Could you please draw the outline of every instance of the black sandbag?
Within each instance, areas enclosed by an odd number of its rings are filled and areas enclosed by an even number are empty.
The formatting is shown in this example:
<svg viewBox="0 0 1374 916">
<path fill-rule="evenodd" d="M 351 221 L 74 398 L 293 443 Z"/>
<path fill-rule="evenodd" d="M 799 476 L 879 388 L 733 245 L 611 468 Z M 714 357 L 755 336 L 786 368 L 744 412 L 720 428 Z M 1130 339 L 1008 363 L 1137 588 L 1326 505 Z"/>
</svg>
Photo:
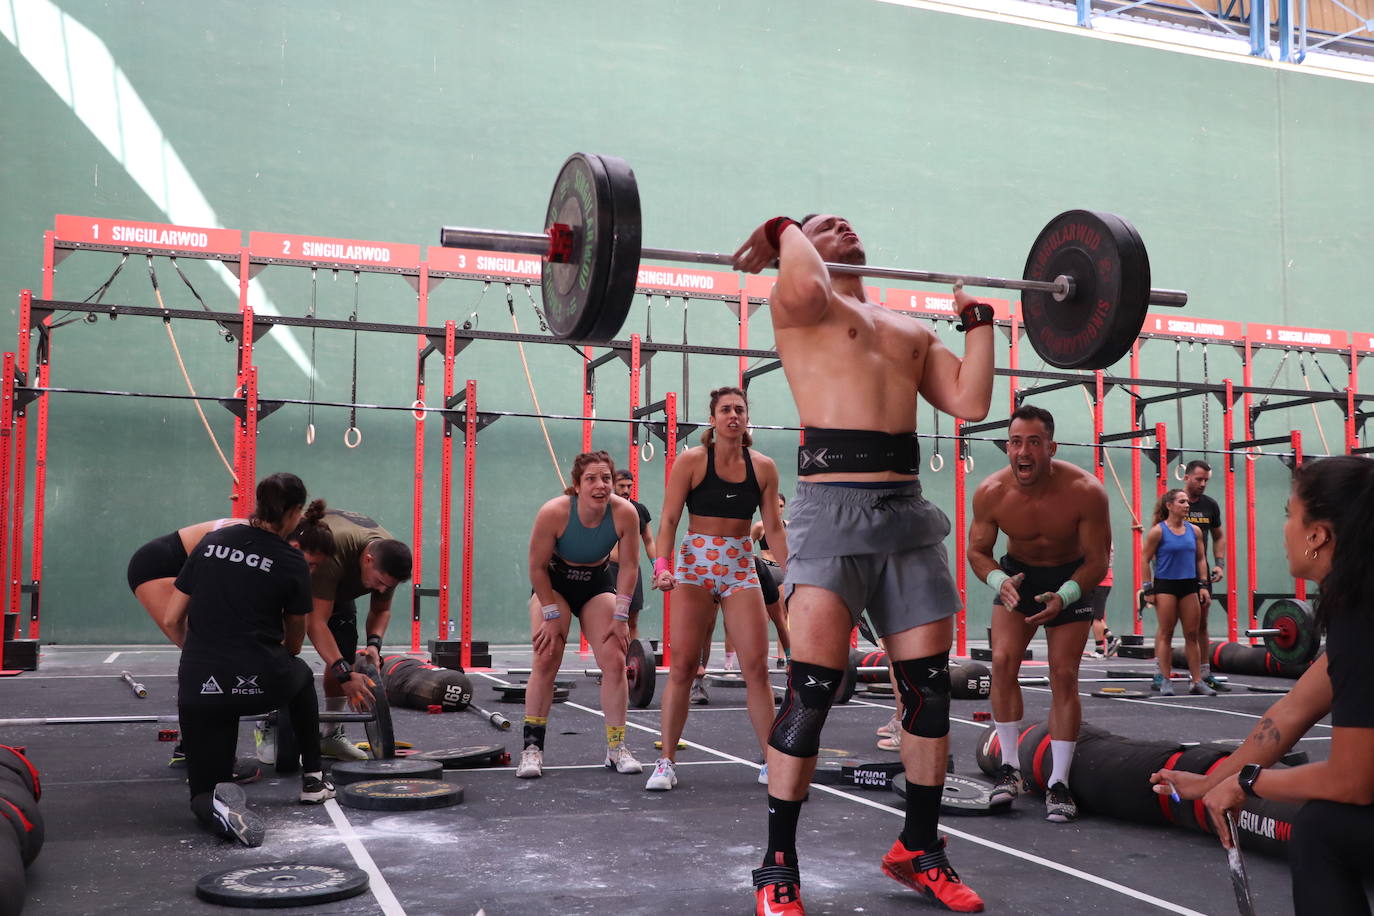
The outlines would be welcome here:
<svg viewBox="0 0 1374 916">
<path fill-rule="evenodd" d="M 18 748 L 7 745 L 0 745 L 0 768 L 7 769 L 20 776 L 27 784 L 35 800 L 42 799 L 41 780 L 37 768 L 24 752 Z"/>
<path fill-rule="evenodd" d="M 0 818 L 8 822 L 10 831 L 20 842 L 21 859 L 25 867 L 31 864 L 41 851 L 45 841 L 45 827 L 44 820 L 37 801 L 25 791 L 16 791 L 12 790 L 5 794 L 0 794 Z M 0 785 L 0 789 L 5 789 L 10 787 Z"/>
<path fill-rule="evenodd" d="M 1083 812 L 1110 816 L 1142 823 L 1180 826 L 1209 833 L 1214 832 L 1200 801 L 1175 803 L 1166 795 L 1155 794 L 1148 778 L 1162 768 L 1207 774 L 1229 755 L 1229 748 L 1205 744 L 1187 748 L 1175 742 L 1129 739 L 1083 724 L 1068 783 Z M 1251 798 L 1246 801 L 1240 821 L 1242 849 L 1286 857 L 1292 822 L 1300 805 Z M 1023 729 L 1017 749 L 1023 778 L 1029 790 L 1041 794 L 1051 765 L 1047 722 Z M 982 771 L 992 777 L 1002 761 L 993 726 L 989 725 L 977 743 L 975 756 Z"/>
<path fill-rule="evenodd" d="M 467 708 L 472 698 L 472 684 L 463 672 L 424 663 L 412 658 L 390 656 L 384 665 L 386 672 L 383 676 L 388 698 L 392 704 L 418 710 L 427 710 L 431 706 L 438 706 L 445 711 L 459 711 Z"/>
<path fill-rule="evenodd" d="M 23 909 L 26 895 L 26 878 L 24 865 L 21 856 L 20 841 L 13 831 L 0 824 L 0 916 L 18 916 Z"/>
<path fill-rule="evenodd" d="M 1210 664 L 1213 671 L 1245 675 L 1299 678 L 1309 667 L 1310 663 L 1301 664 L 1285 663 L 1276 659 L 1262 646 L 1252 646 L 1240 643 L 1213 643 L 1210 654 Z"/>
</svg>

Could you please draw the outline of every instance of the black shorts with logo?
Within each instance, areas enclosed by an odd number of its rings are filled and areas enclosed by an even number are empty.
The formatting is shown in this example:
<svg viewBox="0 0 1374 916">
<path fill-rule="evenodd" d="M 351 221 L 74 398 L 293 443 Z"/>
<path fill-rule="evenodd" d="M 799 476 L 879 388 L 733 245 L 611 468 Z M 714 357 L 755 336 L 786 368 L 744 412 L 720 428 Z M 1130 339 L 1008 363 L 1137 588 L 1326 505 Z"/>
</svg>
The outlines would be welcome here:
<svg viewBox="0 0 1374 916">
<path fill-rule="evenodd" d="M 603 593 L 616 594 L 616 584 L 609 571 L 609 562 L 604 562 L 596 566 L 573 566 L 555 555 L 547 567 L 554 590 L 567 601 L 574 617 L 579 617 L 581 611 L 588 601 Z"/>
<path fill-rule="evenodd" d="M 999 562 L 1000 568 L 1011 577 L 1024 572 L 1025 577 L 1017 588 L 1020 598 L 1016 610 L 1025 616 L 1030 617 L 1045 610 L 1044 605 L 1034 599 L 1036 595 L 1056 591 L 1067 582 L 1082 564 L 1083 558 L 1059 566 L 1045 567 L 1028 565 L 1006 555 Z M 1059 615 L 1042 626 L 1049 627 L 1087 621 L 1093 618 L 1092 593 L 1081 596 L 1076 602 L 1064 608 Z M 999 593 L 992 603 L 1002 605 Z"/>
</svg>

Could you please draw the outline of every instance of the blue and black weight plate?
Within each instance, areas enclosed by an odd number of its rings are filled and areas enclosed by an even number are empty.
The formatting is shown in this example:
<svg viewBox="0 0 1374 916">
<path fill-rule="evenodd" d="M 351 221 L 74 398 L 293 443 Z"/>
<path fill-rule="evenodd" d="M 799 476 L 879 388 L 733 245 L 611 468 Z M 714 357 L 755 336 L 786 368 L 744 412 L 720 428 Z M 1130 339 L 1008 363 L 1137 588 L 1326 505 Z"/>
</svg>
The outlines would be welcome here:
<svg viewBox="0 0 1374 916">
<path fill-rule="evenodd" d="M 546 232 L 556 225 L 568 226 L 572 234 L 571 256 L 565 261 L 545 260 L 542 267 L 541 286 L 546 321 L 555 336 L 569 340 L 610 340 L 623 324 L 633 300 L 641 246 L 641 222 L 639 197 L 633 171 L 622 158 L 577 152 L 566 160 L 556 179 L 546 213 Z"/>
<path fill-rule="evenodd" d="M 1043 229 L 1032 246 L 1022 275 L 1027 280 L 1053 282 L 1062 275 L 1073 279 L 1074 293 L 1058 302 L 1050 291 L 1027 290 L 1022 293 L 1022 310 L 1027 336 L 1037 354 L 1057 369 L 1107 368 L 1127 353 L 1143 327 L 1150 296 L 1150 266 L 1144 243 L 1130 222 L 1112 213 L 1073 209 L 1056 216 Z"/>
<path fill-rule="evenodd" d="M 196 884 L 196 896 L 217 905 L 245 908 L 283 908 L 329 903 L 363 894 L 369 887 L 368 874 L 360 869 L 343 866 L 281 862 L 272 862 L 237 867 L 202 877 Z"/>
</svg>

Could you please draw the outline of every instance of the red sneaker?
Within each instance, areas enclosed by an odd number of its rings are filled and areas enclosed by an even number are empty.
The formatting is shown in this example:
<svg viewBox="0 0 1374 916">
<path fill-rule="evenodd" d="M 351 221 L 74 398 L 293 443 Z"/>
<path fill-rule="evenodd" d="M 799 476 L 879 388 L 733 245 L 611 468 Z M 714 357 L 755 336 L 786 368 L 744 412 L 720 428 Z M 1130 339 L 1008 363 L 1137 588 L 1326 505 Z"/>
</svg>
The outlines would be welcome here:
<svg viewBox="0 0 1374 916">
<path fill-rule="evenodd" d="M 796 868 L 782 865 L 768 865 L 752 871 L 753 882 L 756 889 L 756 916 L 804 916 L 805 910 L 800 899 L 799 890 L 799 873 Z"/>
<path fill-rule="evenodd" d="M 899 838 L 882 860 L 882 870 L 890 877 L 920 893 L 930 901 L 954 912 L 981 912 L 985 909 L 982 899 L 964 884 L 949 863 L 945 850 L 946 841 L 943 837 L 932 850 L 908 851 Z"/>
</svg>

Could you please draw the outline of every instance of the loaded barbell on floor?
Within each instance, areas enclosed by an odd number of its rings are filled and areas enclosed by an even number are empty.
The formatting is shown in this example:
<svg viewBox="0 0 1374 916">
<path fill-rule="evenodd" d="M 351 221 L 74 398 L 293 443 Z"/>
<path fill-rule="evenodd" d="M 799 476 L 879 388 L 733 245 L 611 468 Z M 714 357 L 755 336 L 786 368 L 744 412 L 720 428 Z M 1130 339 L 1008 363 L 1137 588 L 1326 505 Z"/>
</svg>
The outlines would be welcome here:
<svg viewBox="0 0 1374 916">
<path fill-rule="evenodd" d="M 1022 317 L 1028 337 L 1037 354 L 1056 368 L 1107 368 L 1125 354 L 1142 330 L 1148 305 L 1183 307 L 1188 299 L 1186 291 L 1151 288 L 1149 260 L 1142 238 L 1126 219 L 1111 213 L 1071 209 L 1050 220 L 1033 243 L 1020 279 L 855 265 L 826 264 L 831 273 L 1022 290 Z M 555 336 L 569 340 L 609 341 L 622 326 L 632 304 L 641 257 L 667 261 L 731 266 L 730 255 L 674 249 L 643 248 L 639 196 L 634 172 L 622 158 L 576 152 L 566 160 L 555 181 L 541 234 L 458 227 L 442 227 L 439 240 L 444 247 L 494 249 L 542 257 L 541 282 L 545 319 Z"/>
<path fill-rule="evenodd" d="M 1281 663 L 1305 665 L 1315 659 L 1320 649 L 1321 635 L 1315 620 L 1314 609 L 1309 602 L 1294 598 L 1286 598 L 1272 601 L 1266 608 L 1262 616 L 1261 627 L 1244 630 L 1244 635 L 1253 638 L 1262 638 L 1268 653 Z"/>
</svg>

